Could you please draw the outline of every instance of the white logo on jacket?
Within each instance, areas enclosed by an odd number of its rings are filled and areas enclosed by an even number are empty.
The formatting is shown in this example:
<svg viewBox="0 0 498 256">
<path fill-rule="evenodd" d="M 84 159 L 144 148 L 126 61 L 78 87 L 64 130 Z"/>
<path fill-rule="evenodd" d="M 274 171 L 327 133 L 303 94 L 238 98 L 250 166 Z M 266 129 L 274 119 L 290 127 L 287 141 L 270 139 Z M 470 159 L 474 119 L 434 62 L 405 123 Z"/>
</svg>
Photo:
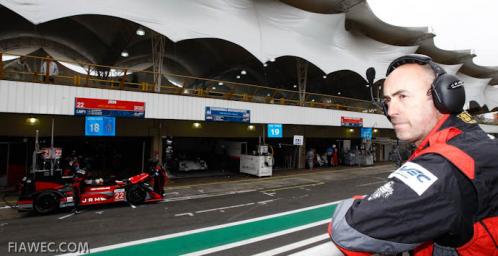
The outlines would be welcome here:
<svg viewBox="0 0 498 256">
<path fill-rule="evenodd" d="M 394 181 L 390 181 L 385 184 L 377 189 L 374 193 L 369 196 L 367 200 L 369 201 L 374 200 L 379 198 L 383 198 L 386 199 L 392 195 L 394 191 L 393 188 Z"/>
<path fill-rule="evenodd" d="M 397 170 L 388 176 L 391 178 L 396 178 L 404 183 L 418 194 L 419 196 L 423 194 L 438 178 L 433 174 L 429 171 L 420 165 L 412 162 L 407 162 Z"/>
</svg>

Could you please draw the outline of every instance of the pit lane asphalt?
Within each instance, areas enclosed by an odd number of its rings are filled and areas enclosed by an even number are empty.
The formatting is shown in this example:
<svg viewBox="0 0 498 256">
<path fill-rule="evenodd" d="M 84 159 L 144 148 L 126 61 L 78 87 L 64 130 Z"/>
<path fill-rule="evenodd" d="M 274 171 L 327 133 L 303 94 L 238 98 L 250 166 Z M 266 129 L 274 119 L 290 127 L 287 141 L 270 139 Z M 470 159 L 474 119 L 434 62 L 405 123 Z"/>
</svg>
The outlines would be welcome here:
<svg viewBox="0 0 498 256">
<path fill-rule="evenodd" d="M 20 214 L 14 209 L 0 209 L 0 254 L 7 253 L 8 242 L 36 241 L 53 242 L 87 242 L 93 248 L 217 225 L 278 213 L 349 198 L 354 195 L 370 193 L 385 182 L 387 175 L 396 167 L 390 163 L 371 167 L 304 170 L 278 173 L 273 177 L 263 178 L 247 177 L 202 179 L 191 182 L 187 180 L 173 182 L 166 188 L 167 198 L 161 203 L 132 206 L 125 204 L 85 208 L 80 214 L 73 215 L 66 211 L 46 216 L 39 216 L 32 214 Z M 222 255 L 246 255 L 269 250 L 289 241 L 323 234 L 325 227 L 323 225 L 311 229 L 223 251 Z"/>
</svg>

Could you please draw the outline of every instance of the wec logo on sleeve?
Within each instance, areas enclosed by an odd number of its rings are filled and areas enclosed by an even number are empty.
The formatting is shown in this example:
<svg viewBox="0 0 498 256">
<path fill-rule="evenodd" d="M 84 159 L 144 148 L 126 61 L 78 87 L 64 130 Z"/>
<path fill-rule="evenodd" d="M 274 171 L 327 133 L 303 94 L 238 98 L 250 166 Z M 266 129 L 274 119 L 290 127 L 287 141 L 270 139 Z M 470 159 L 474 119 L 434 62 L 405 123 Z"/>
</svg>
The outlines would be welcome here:
<svg viewBox="0 0 498 256">
<path fill-rule="evenodd" d="M 419 196 L 423 194 L 438 178 L 429 171 L 420 165 L 411 162 L 407 162 L 397 170 L 388 176 L 391 178 L 396 178 L 404 183 L 409 187 L 415 191 Z"/>
</svg>

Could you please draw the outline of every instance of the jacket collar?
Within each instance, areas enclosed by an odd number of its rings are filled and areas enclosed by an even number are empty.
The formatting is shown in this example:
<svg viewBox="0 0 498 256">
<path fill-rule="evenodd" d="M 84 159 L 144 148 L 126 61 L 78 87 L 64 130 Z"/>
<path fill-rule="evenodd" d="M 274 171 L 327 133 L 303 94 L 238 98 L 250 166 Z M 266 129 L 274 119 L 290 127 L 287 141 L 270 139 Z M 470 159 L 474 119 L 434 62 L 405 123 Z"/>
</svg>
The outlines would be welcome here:
<svg viewBox="0 0 498 256">
<path fill-rule="evenodd" d="M 421 143 L 417 148 L 415 151 L 415 153 L 420 151 L 424 149 L 428 144 L 430 138 L 443 127 L 443 124 L 449 119 L 450 115 L 448 114 L 443 114 L 442 118 L 441 116 L 440 118 L 436 124 L 426 137 L 425 137 Z"/>
</svg>

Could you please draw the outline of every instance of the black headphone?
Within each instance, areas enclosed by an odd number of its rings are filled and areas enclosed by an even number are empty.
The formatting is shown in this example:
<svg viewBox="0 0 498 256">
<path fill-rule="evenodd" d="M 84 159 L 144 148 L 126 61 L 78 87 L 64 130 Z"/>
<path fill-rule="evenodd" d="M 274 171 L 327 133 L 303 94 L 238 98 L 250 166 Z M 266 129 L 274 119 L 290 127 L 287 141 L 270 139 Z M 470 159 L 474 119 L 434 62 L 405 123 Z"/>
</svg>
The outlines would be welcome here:
<svg viewBox="0 0 498 256">
<path fill-rule="evenodd" d="M 435 107 L 443 114 L 454 114 L 462 112 L 465 101 L 465 91 L 463 86 L 463 82 L 459 80 L 456 76 L 446 73 L 442 67 L 433 62 L 431 58 L 425 55 L 417 54 L 410 54 L 398 58 L 391 62 L 387 70 L 386 77 L 395 69 L 405 64 L 415 63 L 421 65 L 429 65 L 436 75 L 430 89 Z M 388 105 L 382 100 L 382 105 L 384 113 L 389 119 L 388 112 Z"/>
</svg>

